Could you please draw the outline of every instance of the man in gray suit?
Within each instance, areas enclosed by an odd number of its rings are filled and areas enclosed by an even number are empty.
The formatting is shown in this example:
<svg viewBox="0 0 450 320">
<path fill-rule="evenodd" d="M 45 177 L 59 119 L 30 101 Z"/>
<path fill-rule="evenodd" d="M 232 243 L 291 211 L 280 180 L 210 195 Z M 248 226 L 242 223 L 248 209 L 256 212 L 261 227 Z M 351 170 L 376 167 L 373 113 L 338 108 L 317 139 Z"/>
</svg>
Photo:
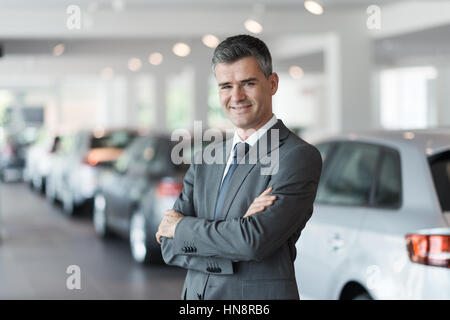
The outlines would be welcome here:
<svg viewBox="0 0 450 320">
<path fill-rule="evenodd" d="M 296 257 L 295 244 L 311 215 L 322 168 L 322 160 L 318 150 L 291 132 L 272 112 L 272 96 L 277 92 L 279 77 L 272 70 L 272 62 L 268 47 L 260 40 L 246 34 L 225 39 L 215 50 L 212 62 L 216 79 L 218 83 L 220 100 L 224 111 L 235 127 L 234 138 L 219 146 L 218 151 L 223 147 L 224 161 L 210 164 L 194 161 L 185 175 L 183 190 L 172 209 L 166 212 L 156 235 L 166 263 L 188 269 L 182 293 L 182 299 L 299 299 L 293 264 Z M 263 172 L 268 160 L 275 165 L 268 174 Z"/>
</svg>

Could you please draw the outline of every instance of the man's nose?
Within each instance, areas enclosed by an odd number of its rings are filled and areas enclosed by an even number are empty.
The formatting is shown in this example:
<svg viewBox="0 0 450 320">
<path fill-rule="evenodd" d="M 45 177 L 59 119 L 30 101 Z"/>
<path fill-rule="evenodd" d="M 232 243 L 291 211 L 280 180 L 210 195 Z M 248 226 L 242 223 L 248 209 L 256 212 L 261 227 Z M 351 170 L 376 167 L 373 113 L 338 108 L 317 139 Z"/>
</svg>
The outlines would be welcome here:
<svg viewBox="0 0 450 320">
<path fill-rule="evenodd" d="M 236 87 L 232 89 L 232 95 L 231 99 L 233 103 L 240 102 L 246 99 L 246 95 L 244 90 L 239 86 Z"/>
</svg>

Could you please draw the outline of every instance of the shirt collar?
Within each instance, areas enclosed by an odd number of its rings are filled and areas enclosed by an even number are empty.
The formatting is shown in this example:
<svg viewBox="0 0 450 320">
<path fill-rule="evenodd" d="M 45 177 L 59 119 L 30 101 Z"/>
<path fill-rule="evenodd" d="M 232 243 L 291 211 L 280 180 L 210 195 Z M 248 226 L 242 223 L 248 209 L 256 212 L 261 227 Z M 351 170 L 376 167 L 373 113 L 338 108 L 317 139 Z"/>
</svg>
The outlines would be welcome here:
<svg viewBox="0 0 450 320">
<path fill-rule="evenodd" d="M 244 141 L 242 141 L 242 140 L 237 133 L 235 129 L 233 140 L 232 149 L 230 150 L 233 150 L 235 145 L 240 142 L 244 142 L 249 143 L 250 147 L 254 146 L 261 136 L 265 134 L 267 132 L 269 128 L 276 124 L 278 120 L 275 115 L 276 114 L 273 114 L 271 119 L 264 124 L 264 125 L 251 135 Z"/>
</svg>

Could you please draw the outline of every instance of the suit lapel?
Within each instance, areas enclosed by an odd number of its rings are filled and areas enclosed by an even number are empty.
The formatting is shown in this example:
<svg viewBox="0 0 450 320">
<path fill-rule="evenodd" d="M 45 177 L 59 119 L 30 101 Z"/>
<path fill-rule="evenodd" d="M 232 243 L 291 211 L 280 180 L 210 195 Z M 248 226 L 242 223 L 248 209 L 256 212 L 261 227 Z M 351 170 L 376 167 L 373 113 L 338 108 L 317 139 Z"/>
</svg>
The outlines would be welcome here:
<svg viewBox="0 0 450 320">
<path fill-rule="evenodd" d="M 230 207 L 237 193 L 245 179 L 250 172 L 262 158 L 267 156 L 274 150 L 280 147 L 285 139 L 289 135 L 289 130 L 284 125 L 280 119 L 278 122 L 267 131 L 258 141 L 267 141 L 267 148 L 263 148 L 262 152 L 258 152 L 258 143 L 251 147 L 247 155 L 240 163 L 233 175 L 230 182 L 229 188 L 222 207 L 223 213 L 221 218 L 226 219 Z M 278 139 L 278 143 L 271 143 L 272 129 L 278 129 L 278 137 L 274 137 Z M 248 159 L 257 159 L 257 161 L 252 161 Z M 215 199 L 217 202 L 217 192 Z"/>
</svg>

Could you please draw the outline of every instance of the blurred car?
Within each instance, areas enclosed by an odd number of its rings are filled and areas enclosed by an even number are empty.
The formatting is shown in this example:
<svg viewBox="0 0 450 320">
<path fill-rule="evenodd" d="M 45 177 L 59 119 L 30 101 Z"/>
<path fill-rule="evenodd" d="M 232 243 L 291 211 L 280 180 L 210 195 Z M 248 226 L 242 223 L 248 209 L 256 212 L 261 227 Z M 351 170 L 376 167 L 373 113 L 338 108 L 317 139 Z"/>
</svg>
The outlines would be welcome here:
<svg viewBox="0 0 450 320">
<path fill-rule="evenodd" d="M 8 135 L 1 147 L 0 152 L 0 179 L 5 182 L 12 181 L 21 181 L 23 178 L 23 173 L 25 165 L 25 159 L 28 146 L 29 147 L 30 143 L 24 140 L 24 138 L 20 135 Z"/>
<path fill-rule="evenodd" d="M 51 200 L 58 200 L 62 202 L 63 209 L 67 214 L 72 215 L 81 209 L 90 209 L 97 187 L 99 172 L 104 168 L 112 165 L 118 158 L 124 149 L 134 138 L 138 136 L 138 132 L 134 130 L 122 130 L 118 129 L 106 131 L 102 130 L 86 131 L 81 131 L 66 141 L 66 145 L 53 163 L 53 167 L 49 176 L 46 195 Z"/>
<path fill-rule="evenodd" d="M 61 145 L 61 137 L 58 135 L 47 135 L 47 136 L 39 140 L 28 149 L 25 162 L 24 177 L 24 181 L 30 184 L 31 187 L 42 192 L 45 191 L 46 182 L 51 169 L 54 158 L 58 151 Z"/>
<path fill-rule="evenodd" d="M 450 299 L 450 134 L 442 130 L 418 131 L 391 131 L 343 135 L 325 139 L 316 144 L 322 155 L 324 163 L 313 214 L 296 245 L 299 256 L 294 261 L 300 295 L 304 299 Z"/>
<path fill-rule="evenodd" d="M 112 233 L 119 235 L 128 239 L 130 243 L 131 253 L 134 260 L 140 263 L 155 262 L 161 262 L 162 260 L 159 244 L 156 242 L 155 235 L 158 226 L 161 221 L 165 211 L 172 208 L 183 187 L 182 180 L 188 168 L 188 163 L 174 164 L 171 158 L 172 147 L 176 144 L 168 137 L 154 134 L 136 139 L 123 153 L 112 168 L 103 172 L 100 179 L 99 189 L 95 197 L 93 221 L 95 230 L 98 236 L 103 238 Z M 186 152 L 182 157 L 189 157 Z"/>
<path fill-rule="evenodd" d="M 58 192 L 58 190 L 63 190 L 64 187 L 63 182 L 63 176 L 64 170 L 66 166 L 66 158 L 71 151 L 74 147 L 75 136 L 67 134 L 68 135 L 61 136 L 59 146 L 55 152 L 53 153 L 51 167 L 46 179 L 45 190 L 45 194 L 47 199 L 52 203 L 62 200 L 61 196 L 62 192 Z"/>
</svg>

